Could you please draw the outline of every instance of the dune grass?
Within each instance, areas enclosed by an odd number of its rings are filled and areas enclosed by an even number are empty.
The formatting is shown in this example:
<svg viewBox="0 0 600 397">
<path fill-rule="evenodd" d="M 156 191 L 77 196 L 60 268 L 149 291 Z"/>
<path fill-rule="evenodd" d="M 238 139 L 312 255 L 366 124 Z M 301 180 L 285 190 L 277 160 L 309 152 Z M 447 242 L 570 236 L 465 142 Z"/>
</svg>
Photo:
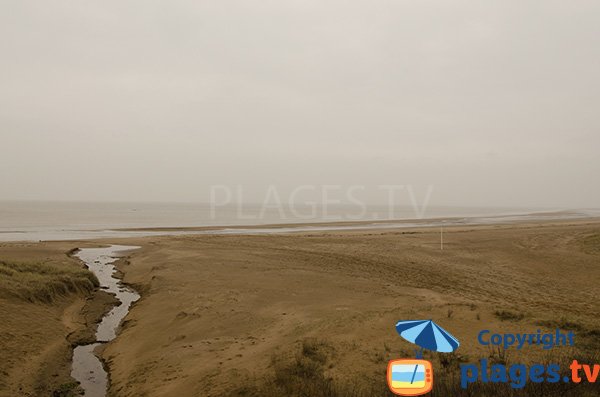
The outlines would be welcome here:
<svg viewBox="0 0 600 397">
<path fill-rule="evenodd" d="M 272 358 L 272 373 L 261 379 L 248 379 L 247 383 L 233 391 L 231 395 L 239 397 L 274 397 L 279 396 L 302 397 L 353 397 L 394 396 L 388 389 L 385 379 L 386 363 L 380 365 L 381 375 L 375 378 L 357 376 L 344 379 L 329 377 L 328 372 L 333 366 L 330 361 L 335 354 L 334 348 L 325 341 L 309 339 L 303 341 L 294 357 L 277 356 Z M 454 397 L 494 396 L 501 397 L 588 397 L 600 395 L 600 384 L 583 382 L 579 384 L 569 383 L 538 383 L 528 382 L 523 389 L 514 389 L 505 383 L 487 383 L 477 382 L 469 385 L 468 389 L 462 389 L 460 383 L 460 365 L 468 361 L 475 362 L 479 360 L 457 354 L 433 355 L 425 358 L 431 361 L 436 369 L 434 388 L 427 396 Z M 559 363 L 561 367 L 561 376 L 570 374 L 568 367 L 573 358 L 582 363 L 594 364 L 600 362 L 600 357 L 596 354 L 579 354 L 572 357 L 547 357 L 544 364 Z M 488 359 L 492 362 L 510 365 L 510 357 L 502 352 L 490 351 Z"/>
<path fill-rule="evenodd" d="M 581 246 L 583 251 L 589 254 L 600 254 L 600 232 L 596 232 L 598 233 L 593 233 L 588 235 L 581 240 Z"/>
<path fill-rule="evenodd" d="M 34 303 L 53 303 L 57 299 L 75 293 L 88 293 L 100 284 L 94 274 L 86 269 L 80 268 L 71 264 L 43 263 L 21 263 L 0 261 L 0 296 L 19 299 Z"/>
<path fill-rule="evenodd" d="M 516 322 L 520 321 L 526 317 L 523 313 L 517 313 L 505 310 L 499 310 L 494 312 L 495 316 L 502 321 L 512 321 Z"/>
<path fill-rule="evenodd" d="M 263 379 L 249 380 L 247 384 L 240 387 L 232 392 L 232 396 L 243 397 L 268 397 L 283 396 L 306 397 L 364 397 L 388 395 L 387 388 L 377 384 L 371 385 L 367 382 L 352 380 L 347 384 L 336 381 L 327 375 L 328 363 L 334 352 L 333 347 L 325 341 L 310 338 L 303 341 L 296 355 L 292 358 L 283 355 L 272 357 L 272 364 L 273 372 L 271 376 L 267 376 Z"/>
</svg>

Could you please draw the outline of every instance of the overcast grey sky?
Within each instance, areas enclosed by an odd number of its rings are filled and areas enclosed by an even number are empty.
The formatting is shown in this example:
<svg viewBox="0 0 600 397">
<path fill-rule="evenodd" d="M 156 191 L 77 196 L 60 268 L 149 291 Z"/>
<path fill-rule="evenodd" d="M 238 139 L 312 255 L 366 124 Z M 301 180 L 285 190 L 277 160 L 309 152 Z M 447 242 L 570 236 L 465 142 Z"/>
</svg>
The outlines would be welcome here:
<svg viewBox="0 0 600 397">
<path fill-rule="evenodd" d="M 598 207 L 600 202 L 600 115 L 600 1 L 306 1 L 46 1 L 0 0 L 0 199 L 128 200 L 207 201 L 210 185 L 244 185 L 260 193 L 271 183 L 285 190 L 299 184 L 411 184 L 423 190 L 433 184 L 432 204 L 470 205 Z"/>
</svg>

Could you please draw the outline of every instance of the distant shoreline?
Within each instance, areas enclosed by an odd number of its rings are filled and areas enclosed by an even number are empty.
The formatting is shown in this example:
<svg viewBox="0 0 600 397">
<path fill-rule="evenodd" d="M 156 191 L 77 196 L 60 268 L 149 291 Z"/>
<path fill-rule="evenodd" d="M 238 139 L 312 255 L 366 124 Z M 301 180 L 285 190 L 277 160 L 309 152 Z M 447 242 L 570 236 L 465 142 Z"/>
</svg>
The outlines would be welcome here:
<svg viewBox="0 0 600 397">
<path fill-rule="evenodd" d="M 230 225 L 183 227 L 158 227 L 124 228 L 112 229 L 116 231 L 162 231 L 166 232 L 173 231 L 218 231 L 241 230 L 293 228 L 319 228 L 323 227 L 340 228 L 357 228 L 404 227 L 420 227 L 439 226 L 440 222 L 445 225 L 488 224 L 524 221 L 575 219 L 583 219 L 600 217 L 600 214 L 594 215 L 583 212 L 566 210 L 567 211 L 547 211 L 518 213 L 502 215 L 467 216 L 455 216 L 424 218 L 405 218 L 382 220 L 352 220 L 297 222 L 290 222 L 244 225 Z"/>
<path fill-rule="evenodd" d="M 600 218 L 600 212 L 596 213 L 588 211 L 550 211 L 546 212 L 534 212 L 515 214 L 480 216 L 458 216 L 412 219 L 372 220 L 307 222 L 301 223 L 288 222 L 248 225 L 195 226 L 151 227 L 130 228 L 78 229 L 70 230 L 66 228 L 56 230 L 27 228 L 31 230 L 10 230 L 0 231 L 0 241 L 6 242 L 29 241 L 54 241 L 87 240 L 110 238 L 117 238 L 191 235 L 266 234 L 364 230 L 397 229 L 462 226 L 475 226 L 535 222 L 535 223 L 555 221 L 595 219 Z"/>
</svg>

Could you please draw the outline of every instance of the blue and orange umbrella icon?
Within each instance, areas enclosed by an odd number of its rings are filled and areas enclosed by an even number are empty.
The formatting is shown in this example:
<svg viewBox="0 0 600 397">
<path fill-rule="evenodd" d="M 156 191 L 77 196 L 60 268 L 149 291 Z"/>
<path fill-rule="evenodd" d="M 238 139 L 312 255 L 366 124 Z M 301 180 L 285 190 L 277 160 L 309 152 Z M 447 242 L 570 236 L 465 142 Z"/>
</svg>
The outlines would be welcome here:
<svg viewBox="0 0 600 397">
<path fill-rule="evenodd" d="M 458 348 L 460 344 L 458 340 L 445 330 L 430 320 L 413 320 L 411 321 L 399 321 L 396 325 L 396 329 L 400 336 L 421 348 L 417 353 L 416 359 L 402 359 L 392 360 L 388 363 L 387 378 L 388 385 L 391 391 L 395 394 L 403 396 L 416 396 L 425 394 L 431 391 L 433 387 L 433 368 L 430 362 L 422 359 L 422 355 L 423 349 L 444 353 L 448 353 L 452 352 Z"/>
</svg>

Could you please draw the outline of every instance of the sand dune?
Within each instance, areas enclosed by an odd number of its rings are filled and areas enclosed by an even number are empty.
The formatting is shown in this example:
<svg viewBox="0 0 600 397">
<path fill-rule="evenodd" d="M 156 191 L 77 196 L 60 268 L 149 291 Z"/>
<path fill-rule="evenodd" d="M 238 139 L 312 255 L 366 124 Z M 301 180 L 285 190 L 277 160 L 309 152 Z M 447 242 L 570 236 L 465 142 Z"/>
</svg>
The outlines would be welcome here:
<svg viewBox="0 0 600 397">
<path fill-rule="evenodd" d="M 475 334 L 485 326 L 500 331 L 528 330 L 534 333 L 541 325 L 563 317 L 588 329 L 598 329 L 598 310 L 594 300 L 600 291 L 589 281 L 600 274 L 597 254 L 589 252 L 588 240 L 600 232 L 600 224 L 580 222 L 568 224 L 528 225 L 458 228 L 447 231 L 445 251 L 440 251 L 438 229 L 255 236 L 199 236 L 164 238 L 150 241 L 122 267 L 126 280 L 142 291 L 143 298 L 135 305 L 120 336 L 104 351 L 112 374 L 111 396 L 231 395 L 268 378 L 273 371 L 273 356 L 291 360 L 304 340 L 323 340 L 335 352 L 326 375 L 339 379 L 358 378 L 364 383 L 382 384 L 387 358 L 413 356 L 412 347 L 395 335 L 394 324 L 398 319 L 435 318 L 463 341 L 460 354 L 486 357 L 489 353 L 476 344 Z M 539 351 L 528 351 L 524 358 L 529 361 L 538 356 Z"/>
</svg>

